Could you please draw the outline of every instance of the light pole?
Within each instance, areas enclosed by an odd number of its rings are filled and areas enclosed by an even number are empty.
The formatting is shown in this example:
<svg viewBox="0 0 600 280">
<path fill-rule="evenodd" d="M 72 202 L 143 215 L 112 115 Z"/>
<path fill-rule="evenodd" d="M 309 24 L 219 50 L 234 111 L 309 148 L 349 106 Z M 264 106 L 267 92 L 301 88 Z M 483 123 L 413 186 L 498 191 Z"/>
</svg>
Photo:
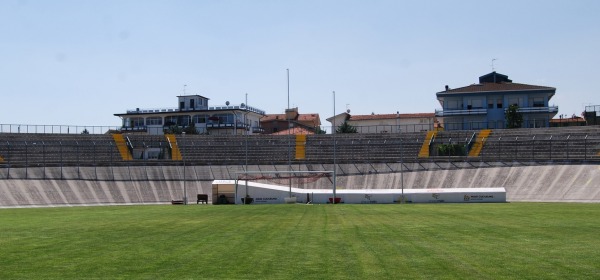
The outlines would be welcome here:
<svg viewBox="0 0 600 280">
<path fill-rule="evenodd" d="M 333 115 L 332 124 L 333 144 L 333 163 L 334 167 L 333 172 L 333 199 L 332 203 L 335 204 L 336 200 L 336 177 L 337 173 L 336 156 L 336 145 L 335 120 L 336 114 L 335 116 L 336 111 L 335 104 L 335 91 L 333 91 Z"/>
<path fill-rule="evenodd" d="M 400 138 L 400 159 L 401 167 L 400 165 L 401 179 L 401 204 L 403 204 L 405 199 L 404 198 L 404 189 L 403 170 L 403 146 L 402 131 L 401 127 L 399 123 L 400 119 L 400 115 L 398 110 L 397 113 L 397 119 L 396 121 L 398 125 L 398 131 Z"/>
<path fill-rule="evenodd" d="M 248 135 L 249 131 L 247 130 L 246 129 L 245 142 L 245 165 L 244 169 L 246 173 L 248 170 Z M 247 123 L 247 116 L 249 108 L 248 107 L 248 95 L 246 92 L 245 97 L 245 107 L 246 111 L 244 115 L 244 124 L 246 127 Z M 246 198 L 244 199 L 248 199 L 248 180 L 245 180 L 245 190 Z M 247 172 L 246 175 L 247 177 Z"/>
<path fill-rule="evenodd" d="M 182 155 L 183 167 L 183 188 L 184 194 L 183 201 L 184 205 L 187 205 L 188 203 L 187 193 L 186 180 L 186 164 L 185 159 Z M 182 132 L 182 135 L 185 136 L 185 132 Z M 176 145 L 178 144 L 176 143 L 175 143 Z"/>
<path fill-rule="evenodd" d="M 292 194 L 292 175 L 291 170 L 292 172 L 291 163 L 291 121 L 289 112 L 290 108 L 290 95 L 289 74 L 289 69 L 286 69 L 287 73 L 287 104 L 286 117 L 288 121 L 288 170 L 290 173 L 288 174 L 289 178 L 289 196 L 291 200 Z"/>
</svg>

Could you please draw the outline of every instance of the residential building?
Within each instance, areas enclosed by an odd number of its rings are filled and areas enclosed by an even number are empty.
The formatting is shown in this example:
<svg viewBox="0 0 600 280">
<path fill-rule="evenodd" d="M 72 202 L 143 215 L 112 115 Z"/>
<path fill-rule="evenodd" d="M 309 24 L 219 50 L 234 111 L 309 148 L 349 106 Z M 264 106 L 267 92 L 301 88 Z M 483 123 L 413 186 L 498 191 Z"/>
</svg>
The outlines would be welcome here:
<svg viewBox="0 0 600 280">
<path fill-rule="evenodd" d="M 143 109 L 137 108 L 132 110 L 128 110 L 124 113 L 113 114 L 122 119 L 122 132 L 135 132 L 151 134 L 163 134 L 174 126 L 179 128 L 194 127 L 197 133 L 204 134 L 214 134 L 219 135 L 223 134 L 240 135 L 246 134 L 263 133 L 260 124 L 260 118 L 266 115 L 264 111 L 246 104 L 232 105 L 226 102 L 226 105 L 214 106 L 209 106 L 209 98 L 199 95 L 183 95 L 178 97 L 178 107 L 172 108 L 163 108 Z"/>
<path fill-rule="evenodd" d="M 552 87 L 515 83 L 505 75 L 493 72 L 479 78 L 479 83 L 453 89 L 447 86 L 444 91 L 436 93 L 438 100 L 442 106 L 442 110 L 436 110 L 436 115 L 446 130 L 477 129 L 491 128 L 489 129 L 505 128 L 505 113 L 510 105 L 518 105 L 518 111 L 523 117 L 523 127 L 549 127 L 550 120 L 558 113 L 558 107 L 549 105 L 550 100 L 556 92 L 556 88 Z"/>
<path fill-rule="evenodd" d="M 434 113 L 411 113 L 381 114 L 361 115 L 352 115 L 348 112 L 345 112 L 329 118 L 326 120 L 333 124 L 335 122 L 335 127 L 336 129 L 346 121 L 350 125 L 356 128 L 358 133 L 387 133 L 410 132 L 416 132 L 433 130 L 436 125 L 436 118 Z"/>
<path fill-rule="evenodd" d="M 285 114 L 267 114 L 260 119 L 261 127 L 265 134 L 317 134 L 321 124 L 319 114 L 315 113 L 304 114 L 300 114 L 297 108 L 289 108 L 291 109 L 286 109 Z M 286 132 L 288 129 L 292 129 L 290 131 Z"/>
<path fill-rule="evenodd" d="M 585 107 L 585 112 L 584 110 L 583 115 L 585 119 L 587 125 L 600 125 L 600 105 L 591 105 Z"/>
</svg>

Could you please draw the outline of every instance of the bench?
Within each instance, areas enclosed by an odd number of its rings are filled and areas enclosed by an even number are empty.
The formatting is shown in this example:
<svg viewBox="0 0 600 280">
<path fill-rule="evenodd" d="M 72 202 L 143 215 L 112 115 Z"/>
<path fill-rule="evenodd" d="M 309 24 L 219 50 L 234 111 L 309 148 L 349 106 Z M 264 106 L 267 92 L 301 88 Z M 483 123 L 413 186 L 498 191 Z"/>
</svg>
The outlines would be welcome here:
<svg viewBox="0 0 600 280">
<path fill-rule="evenodd" d="M 202 203 L 200 202 L 208 204 L 208 195 L 206 194 L 197 194 L 197 204 Z"/>
</svg>

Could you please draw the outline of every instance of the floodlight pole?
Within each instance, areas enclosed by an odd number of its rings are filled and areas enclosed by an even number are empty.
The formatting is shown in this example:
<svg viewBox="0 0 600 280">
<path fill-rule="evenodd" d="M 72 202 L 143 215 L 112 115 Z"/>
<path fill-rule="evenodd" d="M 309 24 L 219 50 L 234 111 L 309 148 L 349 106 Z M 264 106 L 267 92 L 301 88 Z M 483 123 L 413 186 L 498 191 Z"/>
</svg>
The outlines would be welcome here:
<svg viewBox="0 0 600 280">
<path fill-rule="evenodd" d="M 249 134 L 248 128 L 250 127 L 246 127 L 245 144 L 245 167 L 244 169 L 247 173 L 248 169 L 248 132 Z M 248 95 L 246 92 L 245 99 L 245 106 L 246 112 L 244 116 L 244 125 L 245 127 L 247 122 L 248 106 Z M 248 195 L 248 178 L 246 178 L 245 183 L 245 193 L 246 197 L 245 200 L 247 199 Z"/>
<path fill-rule="evenodd" d="M 335 91 L 333 91 L 333 117 L 332 121 L 333 147 L 333 197 L 332 203 L 335 204 L 336 200 L 336 183 L 337 171 L 336 152 L 336 143 L 335 120 L 336 114 L 335 116 L 336 111 L 335 104 Z"/>
<path fill-rule="evenodd" d="M 291 164 L 291 120 L 288 114 L 290 107 L 290 95 L 289 74 L 289 69 L 290 68 L 286 69 L 287 73 L 287 106 L 286 117 L 288 121 L 288 168 L 290 172 L 292 171 Z M 292 195 L 292 179 L 291 174 L 293 173 L 289 173 L 288 178 L 289 176 L 289 196 L 291 199 Z"/>
<path fill-rule="evenodd" d="M 402 130 L 399 124 L 398 127 L 400 138 L 400 159 L 401 167 L 400 165 L 401 181 L 401 204 L 404 204 L 405 199 L 404 196 L 404 189 L 403 170 L 403 147 Z M 398 121 L 400 117 L 399 113 L 398 112 Z"/>
<path fill-rule="evenodd" d="M 183 185 L 184 195 L 183 199 L 184 205 L 187 205 L 188 203 L 187 195 L 186 178 L 186 164 L 185 159 L 182 155 L 183 165 Z M 181 134 L 185 136 L 185 132 L 184 132 Z M 176 144 L 177 146 L 177 143 Z"/>
</svg>

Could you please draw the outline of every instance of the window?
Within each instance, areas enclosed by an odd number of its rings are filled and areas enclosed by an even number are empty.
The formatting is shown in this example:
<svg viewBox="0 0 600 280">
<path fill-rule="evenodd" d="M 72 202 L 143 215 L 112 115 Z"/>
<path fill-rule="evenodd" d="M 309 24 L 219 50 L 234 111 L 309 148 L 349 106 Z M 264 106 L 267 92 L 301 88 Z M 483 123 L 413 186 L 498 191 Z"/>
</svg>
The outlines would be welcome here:
<svg viewBox="0 0 600 280">
<path fill-rule="evenodd" d="M 131 123 L 132 127 L 143 127 L 144 125 L 144 119 L 142 118 L 131 118 Z"/>
<path fill-rule="evenodd" d="M 216 114 L 212 117 L 208 119 L 212 122 L 210 123 L 227 124 L 233 124 L 234 122 L 234 118 L 233 114 Z"/>
<path fill-rule="evenodd" d="M 533 97 L 531 102 L 533 107 L 545 107 L 544 100 L 544 98 L 542 97 L 535 97 L 534 99 Z"/>
<path fill-rule="evenodd" d="M 459 109 L 458 106 L 458 101 L 454 100 L 449 100 L 447 103 L 447 109 Z"/>
<path fill-rule="evenodd" d="M 208 116 L 206 115 L 194 115 L 193 118 L 193 123 L 206 123 L 206 122 L 208 118 Z"/>
<path fill-rule="evenodd" d="M 188 115 L 181 115 L 183 116 L 178 116 L 177 123 L 177 125 L 182 126 L 186 126 L 190 125 L 191 119 L 192 118 Z"/>
<path fill-rule="evenodd" d="M 146 124 L 149 125 L 162 125 L 162 118 L 160 117 L 150 117 L 146 119 Z"/>
<path fill-rule="evenodd" d="M 195 101 L 196 100 L 192 99 L 190 101 L 190 107 L 191 109 L 195 109 Z"/>
<path fill-rule="evenodd" d="M 495 107 L 499 109 L 503 108 L 503 101 L 500 97 L 498 100 L 497 98 L 497 104 L 496 102 L 497 107 Z"/>
<path fill-rule="evenodd" d="M 177 124 L 177 118 L 179 117 L 175 116 L 167 116 L 165 119 L 164 125 L 167 126 L 169 126 Z"/>
<path fill-rule="evenodd" d="M 186 102 L 182 101 L 180 103 L 179 109 L 182 110 L 185 108 L 185 103 Z"/>
</svg>

